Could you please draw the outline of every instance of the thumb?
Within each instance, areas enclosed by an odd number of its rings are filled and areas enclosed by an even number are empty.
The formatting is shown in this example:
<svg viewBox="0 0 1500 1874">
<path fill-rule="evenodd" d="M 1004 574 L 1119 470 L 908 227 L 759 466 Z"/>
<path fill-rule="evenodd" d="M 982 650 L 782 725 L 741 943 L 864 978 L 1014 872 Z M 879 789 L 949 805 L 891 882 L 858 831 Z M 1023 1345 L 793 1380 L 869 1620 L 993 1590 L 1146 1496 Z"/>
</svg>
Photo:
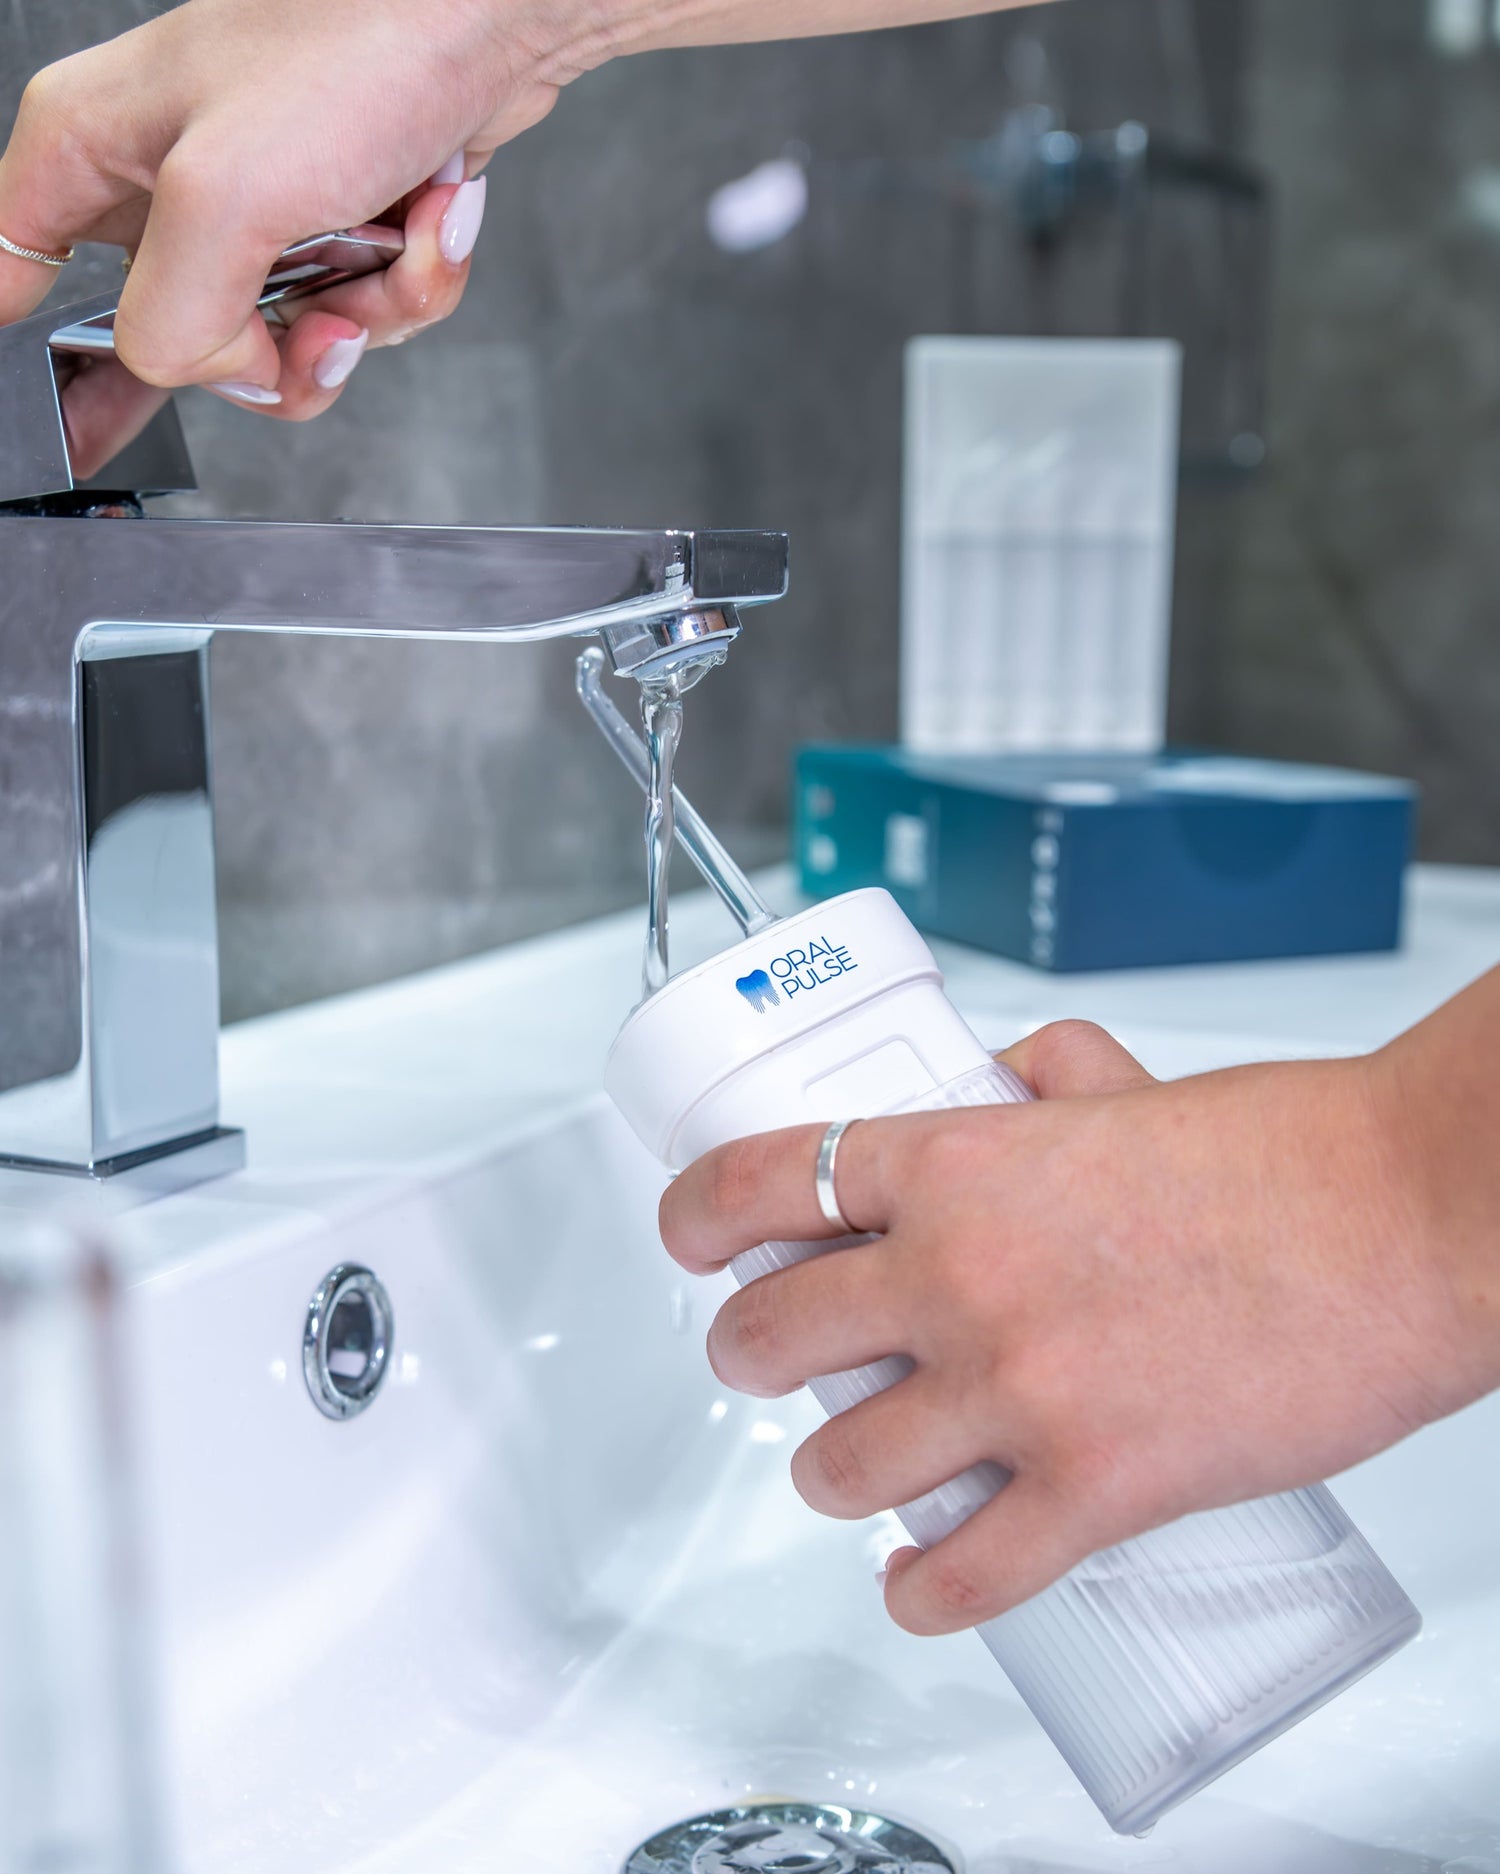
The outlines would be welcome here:
<svg viewBox="0 0 1500 1874">
<path fill-rule="evenodd" d="M 1133 1090 L 1155 1084 L 1155 1078 L 1105 1030 L 1087 1021 L 1069 1020 L 1048 1024 L 995 1057 L 1018 1074 L 1041 1099 L 1096 1096 Z"/>
</svg>

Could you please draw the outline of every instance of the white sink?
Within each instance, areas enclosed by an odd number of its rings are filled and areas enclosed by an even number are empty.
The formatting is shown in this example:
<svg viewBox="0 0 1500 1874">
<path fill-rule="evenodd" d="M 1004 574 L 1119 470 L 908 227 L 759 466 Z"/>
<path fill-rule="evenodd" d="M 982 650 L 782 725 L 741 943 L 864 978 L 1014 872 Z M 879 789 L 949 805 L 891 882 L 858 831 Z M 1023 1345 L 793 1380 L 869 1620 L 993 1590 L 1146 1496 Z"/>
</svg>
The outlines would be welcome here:
<svg viewBox="0 0 1500 1874">
<path fill-rule="evenodd" d="M 1176 1874 L 1404 1874 L 1454 1861 L 1500 1870 L 1500 1405 L 1478 1406 L 1343 1479 L 1339 1493 L 1426 1614 L 1421 1640 L 1137 1842 L 1112 1837 L 976 1640 L 913 1640 L 887 1622 L 873 1577 L 895 1529 L 816 1518 L 790 1489 L 787 1457 L 818 1416 L 803 1397 L 769 1406 L 722 1394 L 703 1360 L 702 1338 L 721 1288 L 685 1282 L 661 1251 L 654 1226 L 661 1176 L 594 1091 L 609 1034 L 633 995 L 638 921 L 629 917 L 242 1028 L 225 1034 L 226 1118 L 249 1128 L 246 1173 L 140 1210 L 111 1225 L 126 1266 L 133 1433 L 154 1605 L 168 1816 L 182 1874 L 614 1874 L 635 1843 L 673 1820 L 759 1794 L 842 1801 L 905 1817 L 959 1850 L 971 1874 L 1170 1868 Z M 1338 998 L 1342 964 L 1119 977 L 1113 1016 L 1158 1072 L 1180 1072 L 1265 1051 L 1363 1046 L 1500 953 L 1500 888 L 1456 937 L 1439 877 L 1413 955 L 1352 968 L 1365 1015 Z M 338 1424 L 318 1415 L 302 1381 L 301 1336 L 308 1299 L 328 1269 L 350 1261 L 377 1272 L 396 1314 L 391 1377 L 364 1415 Z M 982 959 L 954 957 L 957 994 L 994 1042 L 1067 1007 L 1111 1018 L 1107 978 L 1072 985 Z M 694 902 L 677 919 L 683 959 L 723 937 L 708 906 Z"/>
</svg>

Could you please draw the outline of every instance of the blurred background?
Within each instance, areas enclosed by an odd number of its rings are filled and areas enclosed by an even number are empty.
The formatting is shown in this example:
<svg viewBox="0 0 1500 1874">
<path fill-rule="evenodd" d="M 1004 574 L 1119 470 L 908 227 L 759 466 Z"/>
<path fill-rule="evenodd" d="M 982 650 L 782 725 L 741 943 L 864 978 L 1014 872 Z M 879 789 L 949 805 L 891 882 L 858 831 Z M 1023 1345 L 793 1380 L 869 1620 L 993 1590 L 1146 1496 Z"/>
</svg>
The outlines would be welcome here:
<svg viewBox="0 0 1500 1874">
<path fill-rule="evenodd" d="M 1174 741 L 1407 774 L 1421 783 L 1424 858 L 1500 863 L 1496 730 L 1500 723 L 1500 422 L 1500 15 L 1487 0 L 1066 0 L 1066 4 L 846 40 L 655 55 L 607 67 L 566 91 L 552 117 L 492 162 L 488 214 L 465 307 L 439 334 L 366 360 L 336 411 L 308 429 L 267 423 L 196 392 L 180 399 L 203 491 L 176 512 L 447 522 L 769 526 L 793 536 L 792 596 L 752 616 L 741 644 L 689 707 L 680 778 L 745 861 L 784 854 L 791 752 L 809 738 L 893 739 L 896 729 L 902 349 L 914 333 L 1176 336 L 1186 352 L 1170 721 Z M 228 1020 L 359 985 L 641 899 L 640 810 L 572 698 L 570 650 L 229 637 L 213 649 L 224 1012 Z M 7 123 L 29 72 L 152 12 L 128 0 L 77 0 L 66 9 L 16 4 L 0 20 L 0 115 Z M 115 282 L 118 256 L 96 251 L 66 279 L 68 299 Z M 771 163 L 749 191 L 720 192 Z"/>
</svg>

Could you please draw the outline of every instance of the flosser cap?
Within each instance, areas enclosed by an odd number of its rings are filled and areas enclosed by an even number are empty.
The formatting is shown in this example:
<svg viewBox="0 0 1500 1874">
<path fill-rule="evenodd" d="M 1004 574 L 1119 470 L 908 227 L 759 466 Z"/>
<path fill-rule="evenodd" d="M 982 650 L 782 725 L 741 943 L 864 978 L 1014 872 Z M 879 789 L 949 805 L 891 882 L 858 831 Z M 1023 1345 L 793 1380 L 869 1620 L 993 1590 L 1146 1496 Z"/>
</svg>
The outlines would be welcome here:
<svg viewBox="0 0 1500 1874">
<path fill-rule="evenodd" d="M 886 890 L 870 888 L 838 897 L 787 918 L 678 976 L 633 1012 L 614 1043 L 605 1071 L 605 1088 L 647 1148 L 674 1170 L 728 1138 L 814 1120 L 870 1114 L 901 1104 L 987 1060 L 986 1052 L 943 994 L 941 973 L 927 945 Z"/>
</svg>

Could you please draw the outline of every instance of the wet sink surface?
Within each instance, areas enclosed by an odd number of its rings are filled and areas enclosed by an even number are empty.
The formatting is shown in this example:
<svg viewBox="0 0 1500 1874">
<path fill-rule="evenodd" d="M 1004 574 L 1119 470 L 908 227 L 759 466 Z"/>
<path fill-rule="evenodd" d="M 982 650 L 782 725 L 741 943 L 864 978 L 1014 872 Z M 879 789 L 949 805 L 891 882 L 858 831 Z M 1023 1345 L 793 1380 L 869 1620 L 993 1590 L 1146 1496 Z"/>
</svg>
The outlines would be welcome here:
<svg viewBox="0 0 1500 1874">
<path fill-rule="evenodd" d="M 1492 1487 L 1500 1406 L 1479 1406 L 1340 1481 L 1338 1491 L 1425 1613 L 1421 1641 L 1138 1842 L 1111 1837 L 976 1640 L 915 1641 L 889 1625 L 873 1579 L 894 1527 L 819 1520 L 791 1491 L 786 1460 L 818 1415 L 801 1397 L 769 1406 L 722 1394 L 701 1353 L 718 1286 L 685 1284 L 660 1250 L 653 1219 L 662 1178 L 593 1091 L 612 1026 L 634 994 L 638 923 L 620 920 L 227 1033 L 226 1114 L 250 1129 L 249 1171 L 124 1219 L 136 1429 L 157 1619 L 170 1810 L 184 1874 L 615 1873 L 634 1844 L 672 1820 L 763 1794 L 843 1801 L 908 1818 L 960 1850 L 972 1874 L 1167 1868 L 1186 1874 L 1396 1874 L 1500 1855 L 1500 1499 Z M 1069 1007 L 1112 1020 L 1158 1072 L 1183 1072 L 1258 1053 L 1363 1046 L 1482 967 L 1500 906 L 1457 881 L 1469 922 L 1447 915 L 1441 876 L 1417 952 L 1364 971 L 1335 1010 L 1328 964 L 1169 974 L 1071 985 L 969 956 L 953 957 L 955 992 L 993 1042 Z M 396 1311 L 391 1377 L 368 1413 L 338 1424 L 315 1412 L 302 1383 L 299 1342 L 307 1300 L 330 1267 L 353 1260 L 377 1271 Z M 687 906 L 684 950 L 721 934 L 706 906 Z"/>
</svg>

